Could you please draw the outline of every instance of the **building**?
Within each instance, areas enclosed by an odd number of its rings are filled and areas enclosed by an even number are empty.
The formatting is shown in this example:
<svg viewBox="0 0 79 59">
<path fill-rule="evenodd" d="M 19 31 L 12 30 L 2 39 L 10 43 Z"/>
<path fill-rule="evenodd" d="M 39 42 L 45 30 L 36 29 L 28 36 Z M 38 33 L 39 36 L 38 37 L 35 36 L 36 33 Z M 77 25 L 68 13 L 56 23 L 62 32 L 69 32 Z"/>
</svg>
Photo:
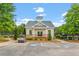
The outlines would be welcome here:
<svg viewBox="0 0 79 59">
<path fill-rule="evenodd" d="M 34 40 L 32 39 L 37 40 L 48 40 L 48 35 L 50 34 L 51 35 L 51 39 L 55 38 L 54 37 L 54 26 L 51 21 L 44 21 L 43 16 L 37 16 L 36 19 L 36 21 L 28 21 L 26 25 L 26 38 L 30 40 L 30 39 Z"/>
</svg>

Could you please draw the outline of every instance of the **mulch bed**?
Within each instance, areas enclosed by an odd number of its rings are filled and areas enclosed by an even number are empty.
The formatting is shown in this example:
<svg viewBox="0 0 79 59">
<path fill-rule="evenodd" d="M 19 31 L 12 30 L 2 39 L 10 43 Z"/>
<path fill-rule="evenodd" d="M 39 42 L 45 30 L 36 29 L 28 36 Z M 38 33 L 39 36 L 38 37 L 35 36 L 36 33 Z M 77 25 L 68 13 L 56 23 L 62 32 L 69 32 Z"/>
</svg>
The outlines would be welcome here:
<svg viewBox="0 0 79 59">
<path fill-rule="evenodd" d="M 37 40 L 27 40 L 27 41 L 31 42 L 35 42 L 42 43 L 40 42 L 45 43 L 54 43 L 58 44 L 62 42 L 55 40 L 49 41 Z"/>
<path fill-rule="evenodd" d="M 67 42 L 78 43 L 79 43 L 79 40 L 66 40 Z"/>
</svg>

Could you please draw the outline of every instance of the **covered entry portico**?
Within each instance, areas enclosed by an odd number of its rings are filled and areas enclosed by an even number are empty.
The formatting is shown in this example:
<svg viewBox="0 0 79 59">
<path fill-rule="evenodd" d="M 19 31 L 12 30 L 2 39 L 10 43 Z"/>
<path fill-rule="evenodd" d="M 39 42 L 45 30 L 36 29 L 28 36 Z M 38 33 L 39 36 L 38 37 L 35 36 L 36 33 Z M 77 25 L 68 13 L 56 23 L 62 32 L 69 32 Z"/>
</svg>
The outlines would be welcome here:
<svg viewBox="0 0 79 59">
<path fill-rule="evenodd" d="M 48 30 L 47 32 L 46 28 L 40 28 L 42 29 L 38 28 L 34 28 L 33 31 L 33 36 L 32 37 L 36 40 L 47 40 L 48 36 L 48 32 L 47 34 Z"/>
<path fill-rule="evenodd" d="M 46 33 L 48 32 L 46 28 L 34 28 L 33 31 L 33 37 L 47 37 L 48 34 Z"/>
</svg>

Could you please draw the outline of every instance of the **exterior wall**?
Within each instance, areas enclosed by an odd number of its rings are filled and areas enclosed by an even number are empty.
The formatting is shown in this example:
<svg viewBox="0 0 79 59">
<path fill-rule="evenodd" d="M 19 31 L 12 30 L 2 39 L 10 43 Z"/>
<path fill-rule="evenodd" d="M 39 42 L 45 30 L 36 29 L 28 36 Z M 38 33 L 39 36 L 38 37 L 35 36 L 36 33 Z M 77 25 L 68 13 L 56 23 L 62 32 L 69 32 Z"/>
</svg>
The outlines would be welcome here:
<svg viewBox="0 0 79 59">
<path fill-rule="evenodd" d="M 43 32 L 43 36 L 47 35 L 46 34 L 46 30 L 35 30 L 33 31 L 36 37 L 38 35 L 38 31 L 42 31 Z"/>
<path fill-rule="evenodd" d="M 32 30 L 32 35 L 33 37 L 38 35 L 37 32 L 40 31 L 40 30 L 28 29 L 26 29 L 26 35 L 29 35 L 29 30 Z M 42 32 L 43 32 L 43 36 L 47 37 L 48 33 L 48 30 L 41 30 Z"/>
<path fill-rule="evenodd" d="M 32 38 L 33 36 L 29 34 L 29 31 L 32 29 L 26 29 L 26 38 Z M 32 35 L 34 33 L 32 30 Z"/>
<path fill-rule="evenodd" d="M 47 37 L 48 37 L 48 30 L 44 30 L 43 33 L 44 36 Z"/>
<path fill-rule="evenodd" d="M 52 39 L 54 39 L 54 29 L 52 29 L 51 32 Z"/>
<path fill-rule="evenodd" d="M 31 29 L 26 29 L 26 35 L 29 35 L 29 30 Z"/>
<path fill-rule="evenodd" d="M 35 37 L 35 31 L 36 30 L 32 29 L 32 36 Z"/>
<path fill-rule="evenodd" d="M 26 29 L 26 37 L 27 37 L 31 36 L 32 37 L 36 37 L 38 34 L 37 33 L 39 30 L 30 29 Z M 54 29 L 49 29 L 45 30 L 40 30 L 42 31 L 43 31 L 43 37 L 48 37 L 48 30 L 51 30 L 51 35 L 53 40 L 54 36 Z M 29 30 L 32 30 L 32 36 L 30 34 L 29 36 Z"/>
</svg>

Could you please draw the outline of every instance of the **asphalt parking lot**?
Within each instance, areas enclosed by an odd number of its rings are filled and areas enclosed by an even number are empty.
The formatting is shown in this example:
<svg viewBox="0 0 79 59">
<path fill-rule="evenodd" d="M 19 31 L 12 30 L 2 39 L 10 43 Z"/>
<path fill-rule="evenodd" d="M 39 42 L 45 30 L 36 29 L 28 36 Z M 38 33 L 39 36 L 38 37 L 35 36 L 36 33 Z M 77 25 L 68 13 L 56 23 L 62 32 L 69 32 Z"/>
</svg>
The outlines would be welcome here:
<svg viewBox="0 0 79 59">
<path fill-rule="evenodd" d="M 27 42 L 25 43 L 12 43 L 8 45 L 0 47 L 0 56 L 79 56 L 79 44 L 69 43 L 66 42 L 65 44 L 65 42 L 60 44 L 50 43 L 45 43 L 31 42 Z"/>
</svg>

